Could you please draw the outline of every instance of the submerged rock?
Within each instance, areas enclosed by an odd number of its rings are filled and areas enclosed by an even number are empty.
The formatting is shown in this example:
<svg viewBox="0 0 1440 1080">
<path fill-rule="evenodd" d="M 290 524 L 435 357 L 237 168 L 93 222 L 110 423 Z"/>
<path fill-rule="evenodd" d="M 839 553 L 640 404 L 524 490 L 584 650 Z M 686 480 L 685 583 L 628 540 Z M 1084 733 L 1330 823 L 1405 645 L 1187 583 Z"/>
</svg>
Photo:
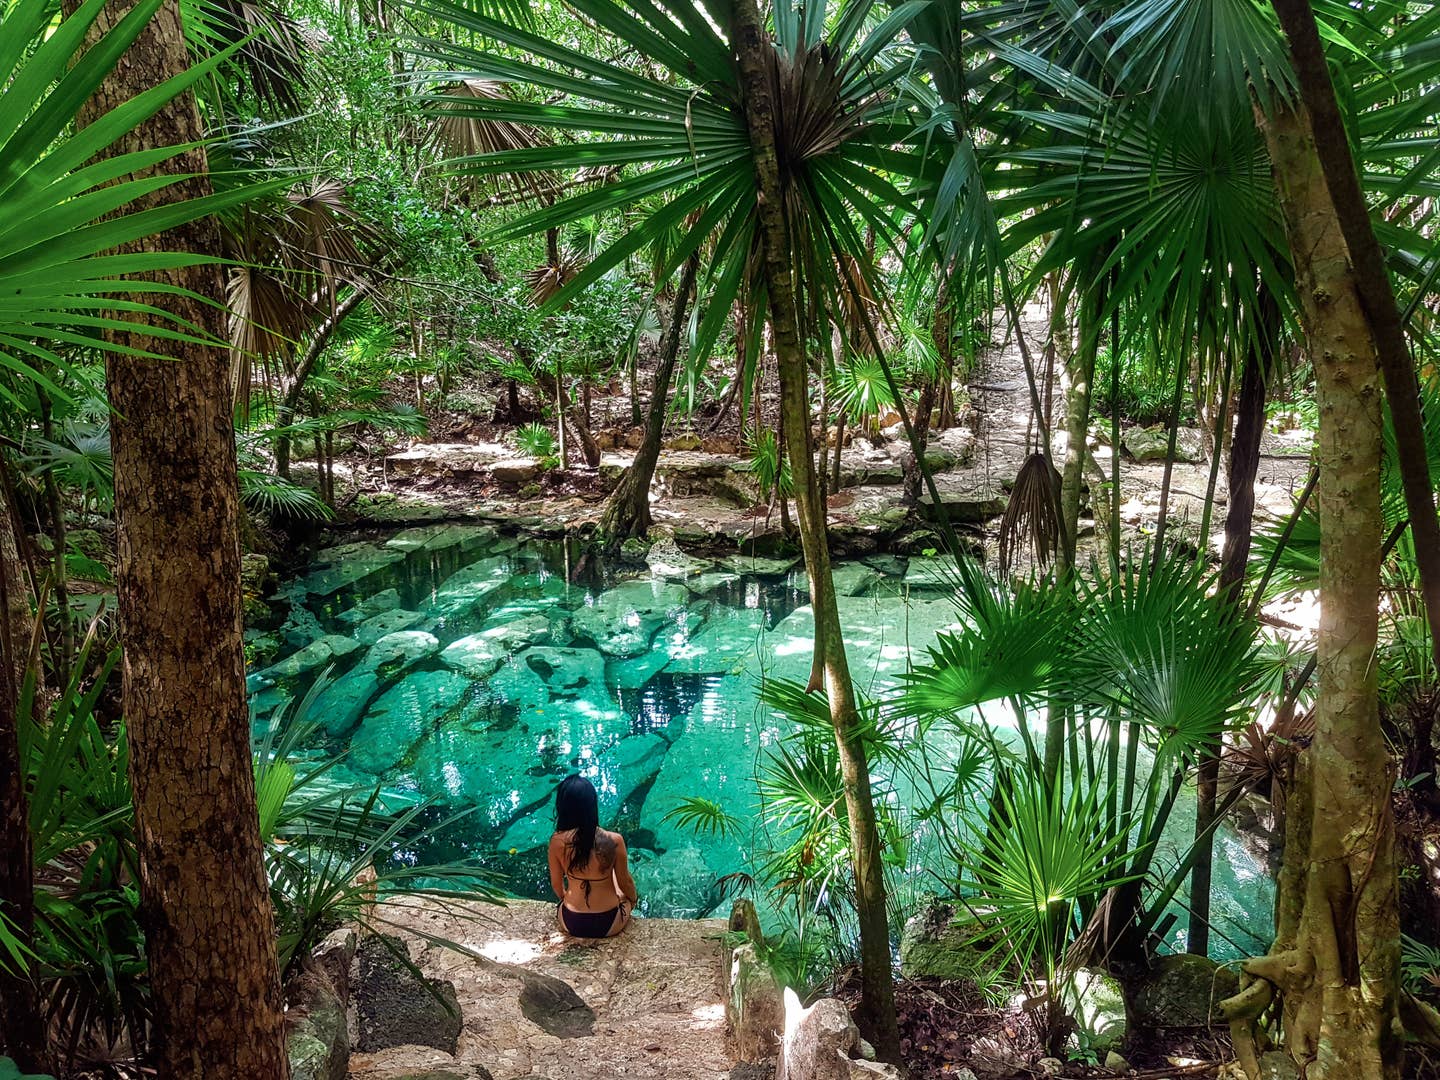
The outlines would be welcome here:
<svg viewBox="0 0 1440 1080">
<path fill-rule="evenodd" d="M 496 670 L 509 654 L 500 642 L 484 634 L 472 634 L 454 641 L 441 652 L 440 660 L 451 668 L 475 678 L 484 678 Z"/>
<path fill-rule="evenodd" d="M 490 689 L 511 701 L 533 706 L 579 698 L 611 700 L 605 686 L 604 658 L 594 650 L 534 646 L 519 653 L 493 675 L 489 682 Z"/>
<path fill-rule="evenodd" d="M 341 737 L 350 731 L 360 718 L 379 688 L 379 679 L 372 670 L 360 670 L 346 675 L 332 682 L 317 695 L 312 706 L 310 719 L 319 722 L 331 737 Z"/>
<path fill-rule="evenodd" d="M 460 702 L 471 685 L 470 680 L 449 671 L 413 673 L 385 692 L 365 714 L 359 728 L 352 738 L 350 759 L 355 768 L 376 776 L 390 770 L 407 756 L 413 747 L 433 729 L 437 721 Z"/>
<path fill-rule="evenodd" d="M 377 615 L 400 607 L 401 602 L 397 589 L 388 588 L 363 600 L 336 616 L 339 621 L 348 625 L 358 625 Z"/>
<path fill-rule="evenodd" d="M 480 560 L 448 577 L 437 590 L 429 606 L 432 612 L 443 617 L 452 618 L 468 614 L 483 601 L 503 588 L 511 577 L 511 567 L 506 558 L 497 556 Z"/>
<path fill-rule="evenodd" d="M 423 613 L 398 609 L 394 609 L 376 615 L 361 623 L 354 633 L 355 639 L 365 645 L 373 644 L 390 634 L 409 629 L 424 621 L 426 617 Z"/>
<path fill-rule="evenodd" d="M 652 640 L 662 626 L 692 604 L 692 594 L 681 585 L 653 580 L 638 580 L 624 583 L 600 593 L 593 603 L 577 609 L 570 618 L 575 635 L 593 641 L 598 649 L 608 655 L 626 658 L 639 656 L 649 651 Z"/>
<path fill-rule="evenodd" d="M 389 634 L 377 640 L 364 657 L 361 666 L 361 670 L 374 670 L 385 669 L 385 673 L 393 675 L 397 670 L 404 671 L 439 651 L 439 641 L 432 633 L 418 630 L 406 630 Z"/>
<path fill-rule="evenodd" d="M 498 534 L 494 526 L 449 523 L 417 527 L 404 530 L 386 541 L 387 548 L 404 552 L 422 551 L 435 552 L 457 548 L 463 552 L 481 549 L 491 544 Z"/>
<path fill-rule="evenodd" d="M 350 638 L 337 635 L 328 635 L 311 643 L 290 656 L 278 662 L 261 673 L 262 678 L 272 681 L 295 677 L 317 669 L 335 660 L 346 656 L 360 648 L 359 644 Z"/>
</svg>

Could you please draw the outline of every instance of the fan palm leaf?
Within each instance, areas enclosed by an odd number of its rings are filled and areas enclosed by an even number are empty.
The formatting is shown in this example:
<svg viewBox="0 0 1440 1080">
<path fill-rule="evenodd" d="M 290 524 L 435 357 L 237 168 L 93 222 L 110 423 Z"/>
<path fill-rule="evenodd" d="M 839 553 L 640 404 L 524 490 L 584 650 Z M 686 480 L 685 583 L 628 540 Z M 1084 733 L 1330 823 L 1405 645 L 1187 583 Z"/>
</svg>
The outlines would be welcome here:
<svg viewBox="0 0 1440 1080">
<path fill-rule="evenodd" d="M 80 129 L 73 125 L 78 112 L 156 11 L 160 0 L 142 0 L 113 27 L 87 44 L 87 35 L 105 5 L 103 0 L 87 0 L 74 13 L 52 26 L 52 7 L 43 0 L 19 0 L 0 14 L 0 144 L 0 199 L 7 210 L 0 222 L 0 365 L 64 395 L 38 368 L 69 369 L 71 348 L 108 349 L 106 331 L 124 328 L 126 317 L 150 320 L 152 337 L 175 340 L 200 340 L 197 329 L 176 321 L 162 309 L 164 286 L 126 278 L 152 271 L 219 259 L 215 256 L 155 251 L 112 253 L 125 245 L 192 220 L 238 206 L 262 189 L 249 187 L 135 212 L 126 208 L 137 199 L 175 182 L 178 178 L 155 170 L 185 147 L 158 147 L 107 158 L 102 152 L 171 99 L 191 89 L 228 57 L 224 52 L 119 105 Z"/>
</svg>

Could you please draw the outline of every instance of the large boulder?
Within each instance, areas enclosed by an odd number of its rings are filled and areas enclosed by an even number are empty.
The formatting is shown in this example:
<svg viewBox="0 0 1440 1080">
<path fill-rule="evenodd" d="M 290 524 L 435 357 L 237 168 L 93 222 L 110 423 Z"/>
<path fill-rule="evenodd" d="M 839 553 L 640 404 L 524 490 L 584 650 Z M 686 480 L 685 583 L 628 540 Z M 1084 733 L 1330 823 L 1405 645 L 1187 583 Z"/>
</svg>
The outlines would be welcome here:
<svg viewBox="0 0 1440 1080">
<path fill-rule="evenodd" d="M 1122 435 L 1122 447 L 1137 463 L 1164 462 L 1168 452 L 1169 432 L 1163 427 L 1143 428 L 1128 428 Z M 1175 460 L 1182 462 L 1197 462 L 1204 458 L 1203 436 L 1198 429 L 1181 427 L 1177 432 Z"/>
<path fill-rule="evenodd" d="M 879 1078 L 899 1079 L 902 1074 L 893 1066 L 861 1059 L 856 1056 L 862 1046 L 859 1032 L 844 1004 L 835 998 L 823 998 L 806 1009 L 792 990 L 784 991 L 785 1029 L 775 1080 L 875 1080 Z"/>
<path fill-rule="evenodd" d="M 361 623 L 354 633 L 354 638 L 362 644 L 370 645 L 393 633 L 408 630 L 425 621 L 426 617 L 423 613 L 398 609 L 394 609 L 376 615 Z"/>
<path fill-rule="evenodd" d="M 735 1057 L 740 1061 L 757 1062 L 774 1058 L 780 1047 L 785 1025 L 785 1014 L 781 988 L 761 955 L 765 944 L 754 905 L 748 900 L 741 899 L 733 905 L 728 928 L 732 937 L 743 934 L 745 939 L 727 950 L 729 994 L 726 1003 L 726 1018 L 729 1025 Z"/>
<path fill-rule="evenodd" d="M 972 922 L 957 921 L 955 906 L 933 899 L 905 923 L 900 942 L 900 960 L 902 973 L 909 979 L 928 978 L 953 980 L 973 977 L 984 965 L 986 955 L 996 943 Z"/>
<path fill-rule="evenodd" d="M 1137 1024 L 1147 1028 L 1201 1028 L 1225 1023 L 1218 1010 L 1218 1003 L 1238 992 L 1239 984 L 1236 973 L 1203 956 L 1192 954 L 1174 954 L 1158 957 L 1148 972 L 1133 984 L 1129 997 L 1131 1013 Z"/>
<path fill-rule="evenodd" d="M 367 1053 L 399 1046 L 427 1046 L 454 1054 L 463 1021 L 453 984 L 447 981 L 424 978 L 415 971 L 405 942 L 398 938 L 379 935 L 367 938 L 357 948 L 351 990 L 357 1018 L 356 1050 Z"/>
<path fill-rule="evenodd" d="M 919 498 L 918 509 L 921 517 L 928 521 L 948 520 L 952 524 L 980 524 L 1002 516 L 1008 504 L 1007 496 L 941 490 L 940 501 L 937 505 L 928 491 Z"/>
<path fill-rule="evenodd" d="M 1099 969 L 1082 968 L 1070 975 L 1060 987 L 1060 1001 L 1075 1025 L 1077 1039 L 1083 1047 L 1100 1054 L 1121 1048 L 1128 1032 L 1126 1005 L 1122 987 L 1115 977 Z"/>
<path fill-rule="evenodd" d="M 304 971 L 287 985 L 287 1052 L 292 1080 L 344 1080 L 348 1072 L 350 1046 L 345 1003 L 324 973 L 319 971 Z"/>
</svg>

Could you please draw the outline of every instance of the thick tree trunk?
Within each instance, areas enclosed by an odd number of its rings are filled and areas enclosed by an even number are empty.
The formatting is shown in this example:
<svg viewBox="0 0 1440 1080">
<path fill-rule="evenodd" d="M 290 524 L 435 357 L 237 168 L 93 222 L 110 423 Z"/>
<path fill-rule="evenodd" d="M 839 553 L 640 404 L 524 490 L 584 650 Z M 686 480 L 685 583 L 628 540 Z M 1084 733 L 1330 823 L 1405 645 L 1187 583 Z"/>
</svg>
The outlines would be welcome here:
<svg viewBox="0 0 1440 1080">
<path fill-rule="evenodd" d="M 129 737 L 142 910 L 155 1015 L 153 1038 L 158 1074 L 170 1080 L 253 1080 L 288 1076 L 273 923 L 258 831 L 245 682 L 237 533 L 239 509 L 227 350 L 154 338 L 141 326 L 116 336 L 116 345 L 175 358 L 154 360 L 116 352 L 107 358 L 118 531 L 117 585 L 123 648 L 123 702 Z M 177 3 L 165 3 L 87 106 L 88 119 L 185 70 L 189 62 Z M 176 315 L 221 343 L 226 336 L 223 281 L 216 267 L 202 266 L 161 274 L 162 283 L 197 295 L 166 298 Z M 117 152 L 196 142 L 204 133 L 195 100 L 187 93 L 122 139 Z M 153 205 L 209 193 L 204 151 L 196 148 L 167 163 L 167 169 L 190 176 L 148 198 Z M 217 223 L 204 220 L 153 238 L 147 248 L 209 255 L 221 250 Z M 114 0 L 100 19 L 111 26 L 129 9 L 128 0 Z"/>
<path fill-rule="evenodd" d="M 29 945 L 34 928 L 33 864 L 25 771 L 19 752 L 20 692 L 28 662 L 33 615 L 19 555 L 8 490 L 8 474 L 0 474 L 0 909 L 19 940 Z M 0 1047 L 25 1071 L 45 1070 L 49 1064 L 38 986 L 24 970 L 0 974 Z"/>
<path fill-rule="evenodd" d="M 1251 984 L 1226 1004 L 1239 1039 L 1237 1049 L 1251 1074 L 1259 1071 L 1246 1023 L 1273 997 L 1279 996 L 1286 1053 L 1314 1080 L 1397 1077 L 1401 1051 L 1398 1035 L 1399 933 L 1389 757 L 1379 723 L 1374 658 L 1377 640 L 1381 528 L 1379 486 L 1381 451 L 1380 388 L 1375 346 L 1355 285 L 1349 257 L 1305 118 L 1279 105 L 1265 126 L 1296 273 L 1309 354 L 1315 367 L 1320 418 L 1319 437 L 1322 613 L 1317 648 L 1319 677 L 1315 738 L 1302 758 L 1299 796 L 1289 806 L 1287 844 L 1279 887 L 1277 937 L 1269 955 L 1245 963 Z"/>
<path fill-rule="evenodd" d="M 1348 131 L 1341 117 L 1311 4 L 1306 0 L 1274 0 L 1274 7 L 1288 40 L 1290 54 L 1308 117 L 1307 136 L 1314 140 L 1318 165 L 1324 177 L 1331 214 L 1344 242 L 1352 268 L 1350 279 L 1373 342 L 1393 420 L 1397 457 L 1431 634 L 1432 659 L 1440 669 L 1440 520 L 1437 516 L 1414 363 L 1409 350 L 1382 249 L 1375 234 L 1350 148 Z"/>
<path fill-rule="evenodd" d="M 600 519 L 599 531 L 611 544 L 629 537 L 644 537 L 650 528 L 649 490 L 661 447 L 669 399 L 669 390 L 677 360 L 690 297 L 698 274 L 699 252 L 686 259 L 680 285 L 676 294 L 651 393 L 643 442 L 609 499 Z"/>
<path fill-rule="evenodd" d="M 806 359 L 800 335 L 776 137 L 768 55 L 773 46 L 766 36 L 755 0 L 735 0 L 731 10 L 731 36 L 736 55 L 759 192 L 758 211 L 776 355 L 780 373 L 782 409 L 816 630 L 815 653 L 822 667 L 843 777 L 850 828 L 860 934 L 862 977 L 861 1021 L 882 1059 L 899 1061 L 899 1038 L 894 1005 L 886 898 L 869 772 L 831 577 L 824 506 L 820 499 L 810 433 Z"/>
</svg>

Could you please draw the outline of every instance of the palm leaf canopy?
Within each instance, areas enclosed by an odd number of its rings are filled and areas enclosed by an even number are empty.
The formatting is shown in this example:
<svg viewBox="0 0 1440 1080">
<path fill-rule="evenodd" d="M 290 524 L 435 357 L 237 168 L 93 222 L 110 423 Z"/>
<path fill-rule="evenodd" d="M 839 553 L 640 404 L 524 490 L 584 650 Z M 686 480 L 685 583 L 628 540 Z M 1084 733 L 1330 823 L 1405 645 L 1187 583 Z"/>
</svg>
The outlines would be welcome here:
<svg viewBox="0 0 1440 1080">
<path fill-rule="evenodd" d="M 420 9 L 487 42 L 477 49 L 430 39 L 412 47 L 438 67 L 429 74 L 437 90 L 423 97 L 429 107 L 446 117 L 474 116 L 546 133 L 547 144 L 453 158 L 452 168 L 471 175 L 573 174 L 578 169 L 620 170 L 618 179 L 526 213 L 494 231 L 492 241 L 527 236 L 596 215 L 629 213 L 625 228 L 578 273 L 548 296 L 548 306 L 557 307 L 632 256 L 678 229 L 679 240 L 667 243 L 662 275 L 668 277 L 705 242 L 711 245 L 706 282 L 714 297 L 696 332 L 695 354 L 709 353 L 742 286 L 754 286 L 756 191 L 750 141 L 730 46 L 698 0 L 578 0 L 572 7 L 626 49 L 647 59 L 648 75 L 445 0 L 419 0 Z M 890 177 L 913 175 L 924 168 L 917 109 L 900 87 L 910 66 L 894 45 L 897 32 L 928 0 L 913 0 L 884 13 L 870 0 L 855 0 L 841 7 L 779 0 L 775 7 L 771 80 L 777 103 L 777 136 L 794 257 L 809 288 L 822 290 L 832 311 L 841 256 L 863 260 L 862 228 L 872 228 L 884 240 L 894 239 L 909 200 Z M 448 89 L 471 79 L 531 87 L 537 98 L 458 96 Z"/>
<path fill-rule="evenodd" d="M 87 45 L 87 33 L 105 5 L 104 0 L 88 0 L 55 27 L 48 0 L 16 0 L 0 18 L 0 202 L 6 213 L 0 219 L 0 367 L 43 382 L 58 395 L 64 393 L 36 368 L 68 366 L 61 350 L 111 347 L 103 340 L 106 330 L 124 328 L 124 316 L 147 318 L 154 337 L 194 340 L 195 329 L 178 324 L 155 304 L 162 286 L 124 277 L 211 260 L 193 254 L 153 251 L 114 253 L 117 249 L 195 219 L 223 211 L 253 196 L 252 187 L 138 211 L 126 209 L 133 201 L 184 178 L 155 170 L 187 147 L 160 147 L 104 158 L 105 150 L 175 97 L 190 89 L 227 58 L 223 53 L 119 105 L 77 131 L 74 126 L 77 113 L 160 6 L 160 0 L 141 0 L 117 25 Z"/>
</svg>

